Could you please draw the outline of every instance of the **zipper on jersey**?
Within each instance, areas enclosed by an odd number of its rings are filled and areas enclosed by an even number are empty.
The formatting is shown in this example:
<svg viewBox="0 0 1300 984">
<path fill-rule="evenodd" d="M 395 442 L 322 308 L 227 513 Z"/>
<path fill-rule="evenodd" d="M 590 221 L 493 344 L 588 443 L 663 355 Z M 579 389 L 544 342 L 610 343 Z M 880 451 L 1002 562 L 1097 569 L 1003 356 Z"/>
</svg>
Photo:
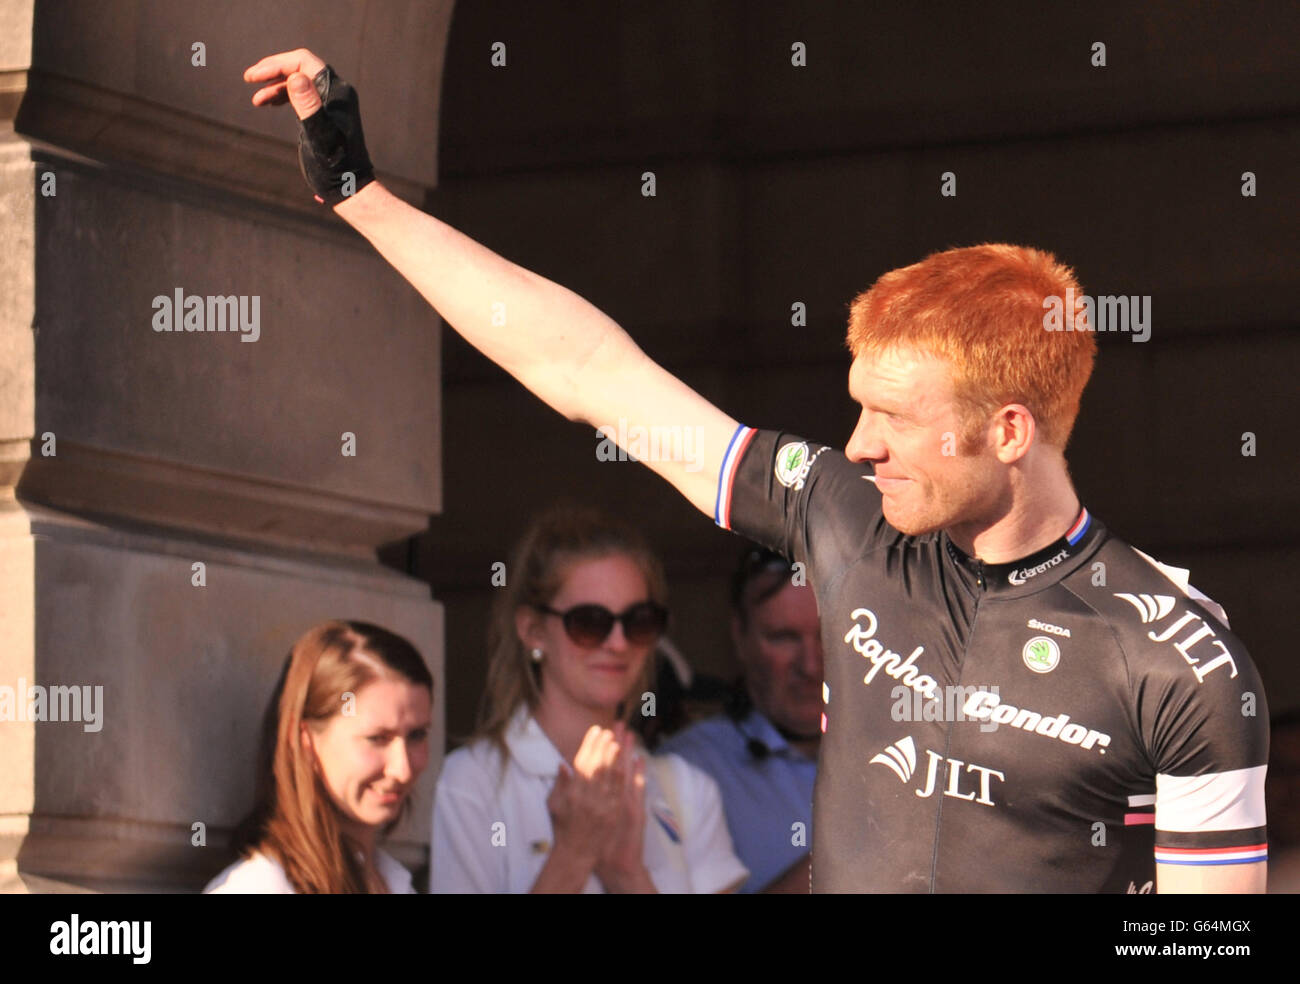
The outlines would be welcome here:
<svg viewBox="0 0 1300 984">
<path fill-rule="evenodd" d="M 958 672 L 956 676 L 956 686 L 963 686 L 968 667 L 968 658 L 976 624 L 984 595 L 980 594 L 975 599 L 975 606 L 972 612 L 968 631 L 963 643 Z M 937 865 L 942 833 L 944 802 L 941 794 L 936 811 L 934 835 L 932 847 L 929 893 L 934 894 L 936 890 Z M 947 721 L 945 732 L 944 763 L 950 761 L 953 742 L 953 734 L 956 720 Z M 986 583 L 982 563 L 977 561 L 977 579 L 982 590 Z"/>
</svg>

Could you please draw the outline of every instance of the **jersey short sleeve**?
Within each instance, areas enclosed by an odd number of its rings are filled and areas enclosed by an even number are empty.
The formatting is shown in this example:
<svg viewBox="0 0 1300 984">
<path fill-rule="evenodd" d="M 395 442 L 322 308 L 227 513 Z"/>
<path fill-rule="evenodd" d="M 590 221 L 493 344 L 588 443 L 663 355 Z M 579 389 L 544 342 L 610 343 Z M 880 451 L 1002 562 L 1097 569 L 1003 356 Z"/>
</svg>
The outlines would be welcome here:
<svg viewBox="0 0 1300 984">
<path fill-rule="evenodd" d="M 1216 616 L 1216 611 L 1187 592 L 1184 596 L 1152 594 L 1137 596 L 1153 621 L 1141 634 L 1135 708 L 1141 733 L 1157 775 L 1154 801 L 1155 857 L 1158 863 L 1184 865 L 1220 865 L 1265 861 L 1267 856 L 1264 786 L 1269 743 L 1268 716 L 1262 683 L 1245 647 Z"/>
<path fill-rule="evenodd" d="M 740 426 L 732 439 L 720 471 L 715 523 L 779 552 L 793 562 L 806 563 L 815 582 L 827 583 L 863 553 L 902 536 L 885 522 L 871 467 L 850 462 L 841 451 L 782 432 Z"/>
</svg>

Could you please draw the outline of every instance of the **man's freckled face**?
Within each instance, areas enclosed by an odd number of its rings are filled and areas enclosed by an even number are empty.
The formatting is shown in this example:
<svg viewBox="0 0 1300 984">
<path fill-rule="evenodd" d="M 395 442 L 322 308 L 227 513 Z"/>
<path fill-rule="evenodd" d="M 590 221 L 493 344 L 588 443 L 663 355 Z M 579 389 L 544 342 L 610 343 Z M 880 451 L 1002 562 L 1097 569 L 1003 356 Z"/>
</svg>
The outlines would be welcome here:
<svg viewBox="0 0 1300 984">
<path fill-rule="evenodd" d="M 844 452 L 849 459 L 873 464 L 885 518 L 900 532 L 915 535 L 950 526 L 969 518 L 985 495 L 990 482 L 990 462 L 982 455 L 964 454 L 960 444 L 964 425 L 957 411 L 950 368 L 945 360 L 909 350 L 893 350 L 875 354 L 861 354 L 853 360 L 849 375 L 849 393 L 863 410 Z"/>
</svg>

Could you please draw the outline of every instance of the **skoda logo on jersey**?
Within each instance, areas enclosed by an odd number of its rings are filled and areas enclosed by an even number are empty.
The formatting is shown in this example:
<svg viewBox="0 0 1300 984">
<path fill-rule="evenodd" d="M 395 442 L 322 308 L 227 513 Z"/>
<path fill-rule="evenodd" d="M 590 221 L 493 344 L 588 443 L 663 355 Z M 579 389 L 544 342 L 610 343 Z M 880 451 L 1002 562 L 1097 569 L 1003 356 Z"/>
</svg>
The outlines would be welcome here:
<svg viewBox="0 0 1300 984">
<path fill-rule="evenodd" d="M 809 445 L 805 442 L 791 442 L 781 447 L 777 453 L 774 471 L 776 479 L 784 486 L 798 491 L 803 488 L 809 472 L 816 459 L 827 447 L 820 447 L 814 452 L 810 450 Z"/>
<path fill-rule="evenodd" d="M 798 479 L 802 468 L 808 459 L 810 450 L 807 444 L 803 442 L 792 442 L 781 447 L 776 455 L 775 474 L 776 478 L 783 486 L 793 487 Z"/>
<path fill-rule="evenodd" d="M 1060 649 L 1055 640 L 1045 636 L 1036 636 L 1029 640 L 1023 647 L 1022 654 L 1025 664 L 1028 668 L 1037 673 L 1047 673 L 1056 668 L 1060 661 Z"/>
</svg>

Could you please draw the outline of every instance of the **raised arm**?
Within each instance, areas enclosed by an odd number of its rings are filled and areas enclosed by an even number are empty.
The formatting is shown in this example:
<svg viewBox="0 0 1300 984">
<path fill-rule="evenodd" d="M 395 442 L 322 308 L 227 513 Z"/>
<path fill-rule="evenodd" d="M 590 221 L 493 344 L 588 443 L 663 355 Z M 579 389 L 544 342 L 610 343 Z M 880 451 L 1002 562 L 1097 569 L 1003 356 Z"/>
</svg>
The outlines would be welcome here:
<svg viewBox="0 0 1300 984">
<path fill-rule="evenodd" d="M 376 180 L 335 204 L 335 212 L 366 238 L 386 260 L 416 288 L 452 328 L 550 406 L 568 418 L 602 428 L 631 455 L 639 456 L 705 514 L 713 515 L 719 468 L 738 423 L 649 359 L 617 323 L 575 293 L 505 259 L 436 218 L 419 211 L 391 194 Z M 267 83 L 252 97 L 255 106 L 290 101 L 309 136 L 320 129 L 322 99 L 312 79 L 327 68 L 322 60 L 303 49 L 267 57 L 245 71 L 245 81 Z M 341 127 L 348 153 L 333 155 L 344 161 L 366 157 L 358 117 L 356 128 Z M 356 111 L 355 102 L 335 108 L 332 98 L 326 116 Z"/>
</svg>

